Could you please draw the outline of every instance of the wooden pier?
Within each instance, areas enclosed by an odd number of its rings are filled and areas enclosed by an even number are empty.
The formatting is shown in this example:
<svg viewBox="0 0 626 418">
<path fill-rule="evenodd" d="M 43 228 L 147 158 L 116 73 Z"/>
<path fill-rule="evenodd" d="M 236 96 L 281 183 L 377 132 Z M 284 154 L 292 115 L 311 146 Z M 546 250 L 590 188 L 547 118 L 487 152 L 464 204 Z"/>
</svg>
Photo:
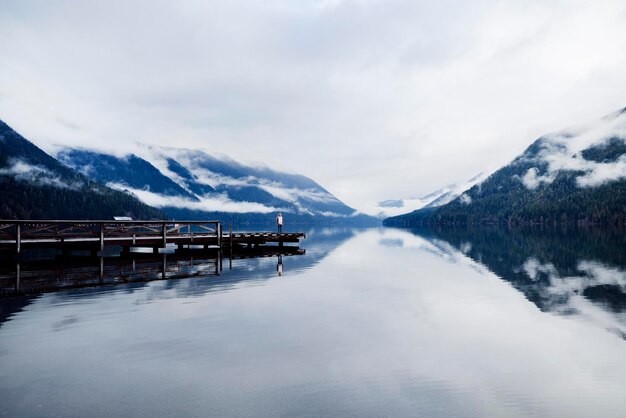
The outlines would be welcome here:
<svg viewBox="0 0 626 418">
<path fill-rule="evenodd" d="M 97 220 L 93 221 L 77 220 L 0 220 L 0 253 L 12 252 L 19 259 L 24 250 L 36 248 L 60 248 L 65 255 L 71 255 L 73 251 L 88 251 L 92 255 L 103 255 L 107 246 L 121 247 L 122 252 L 129 252 L 139 248 L 151 248 L 154 253 L 162 252 L 173 245 L 180 249 L 221 249 L 244 245 L 252 247 L 276 242 L 280 247 L 285 243 L 297 243 L 307 236 L 303 233 L 245 232 L 235 233 L 231 230 L 224 232 L 220 221 L 212 220 L 204 221 L 115 221 Z"/>
</svg>

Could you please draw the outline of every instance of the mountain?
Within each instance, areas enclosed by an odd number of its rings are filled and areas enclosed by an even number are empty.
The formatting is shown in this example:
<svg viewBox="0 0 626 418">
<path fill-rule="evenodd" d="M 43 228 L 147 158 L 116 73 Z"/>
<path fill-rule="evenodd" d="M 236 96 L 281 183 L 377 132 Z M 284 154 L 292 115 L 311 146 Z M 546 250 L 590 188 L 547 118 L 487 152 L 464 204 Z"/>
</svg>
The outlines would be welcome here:
<svg viewBox="0 0 626 418">
<path fill-rule="evenodd" d="M 130 155 L 120 158 L 110 155 L 93 152 L 74 150 L 68 149 L 57 154 L 57 159 L 63 163 L 79 171 L 88 177 L 102 184 L 109 184 L 120 189 L 119 185 L 130 188 L 140 189 L 172 197 L 177 196 L 197 201 L 196 197 L 185 189 L 162 174 L 158 169 L 148 162 L 134 155 Z"/>
<path fill-rule="evenodd" d="M 284 212 L 288 221 L 302 223 L 374 223 L 375 219 L 359 213 L 346 205 L 310 178 L 297 174 L 284 173 L 267 168 L 253 167 L 239 163 L 227 157 L 216 157 L 199 150 L 146 146 L 142 146 L 138 153 L 120 156 L 83 149 L 63 149 L 57 155 L 60 161 L 103 185 L 131 193 L 145 203 L 159 208 L 172 218 L 217 218 L 236 223 L 273 222 L 276 212 Z"/>
<path fill-rule="evenodd" d="M 467 190 L 449 203 L 440 207 L 420 209 L 404 215 L 387 218 L 383 224 L 390 226 L 413 226 L 427 224 L 475 224 L 479 223 L 546 224 L 590 223 L 595 224 L 624 224 L 626 220 L 626 108 L 605 117 L 594 124 L 574 129 L 570 129 L 543 136 L 532 143 L 522 154 L 480 183 Z"/>
<path fill-rule="evenodd" d="M 485 177 L 483 173 L 479 174 L 464 182 L 451 184 L 437 190 L 421 197 L 417 197 L 394 200 L 388 200 L 379 202 L 377 207 L 378 211 L 378 217 L 385 218 L 424 208 L 431 208 L 445 205 L 461 195 L 466 190 L 482 181 Z"/>
<path fill-rule="evenodd" d="M 24 138 L 12 129 L 5 122 L 0 121 L 0 218 L 5 219 L 112 219 L 113 216 L 126 215 L 139 219 L 163 218 L 162 212 L 145 204 L 128 194 L 105 187 L 64 165 Z"/>
</svg>

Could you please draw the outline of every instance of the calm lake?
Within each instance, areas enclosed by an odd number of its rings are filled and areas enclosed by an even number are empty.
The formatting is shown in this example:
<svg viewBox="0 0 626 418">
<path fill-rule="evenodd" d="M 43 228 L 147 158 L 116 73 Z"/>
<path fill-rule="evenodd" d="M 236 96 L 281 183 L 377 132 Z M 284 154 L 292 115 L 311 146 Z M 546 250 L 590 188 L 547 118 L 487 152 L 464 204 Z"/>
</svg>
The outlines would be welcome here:
<svg viewBox="0 0 626 418">
<path fill-rule="evenodd" d="M 409 417 L 625 417 L 626 405 L 626 235 L 623 230 L 512 230 L 494 228 L 409 230 L 312 229 L 302 244 L 305 254 L 242 259 L 226 260 L 219 275 L 209 262 L 192 269 L 195 277 L 65 290 L 42 295 L 0 298 L 0 414 L 10 417 Z"/>
</svg>

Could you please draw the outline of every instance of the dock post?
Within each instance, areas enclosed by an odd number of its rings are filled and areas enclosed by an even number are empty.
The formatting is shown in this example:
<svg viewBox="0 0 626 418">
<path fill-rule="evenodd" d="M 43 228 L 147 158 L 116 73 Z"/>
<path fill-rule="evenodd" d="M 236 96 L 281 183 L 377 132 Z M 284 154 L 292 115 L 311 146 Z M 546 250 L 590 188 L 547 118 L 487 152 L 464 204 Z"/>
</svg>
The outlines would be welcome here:
<svg viewBox="0 0 626 418">
<path fill-rule="evenodd" d="M 21 265 L 19 261 L 16 264 L 16 278 L 15 289 L 16 293 L 20 291 L 21 270 Z"/>
<path fill-rule="evenodd" d="M 167 225 L 164 221 L 163 225 L 162 234 L 163 243 L 162 248 L 164 248 L 165 249 L 167 245 Z"/>
<path fill-rule="evenodd" d="M 165 280 L 167 276 L 166 274 L 167 268 L 167 256 L 164 252 L 163 256 L 162 267 L 162 279 Z"/>
<path fill-rule="evenodd" d="M 232 270 L 233 250 L 233 239 L 232 228 L 232 224 L 230 224 L 229 227 L 229 270 Z"/>
<path fill-rule="evenodd" d="M 219 221 L 217 224 L 217 238 L 218 242 L 217 243 L 219 248 L 221 249 L 222 245 L 222 231 L 221 224 Z"/>
<path fill-rule="evenodd" d="M 21 252 L 21 226 L 18 222 L 16 225 L 16 253 L 18 257 L 20 256 Z"/>
<path fill-rule="evenodd" d="M 101 254 L 100 259 L 100 264 L 99 275 L 99 279 L 100 283 L 103 283 L 104 277 L 104 258 Z"/>
</svg>

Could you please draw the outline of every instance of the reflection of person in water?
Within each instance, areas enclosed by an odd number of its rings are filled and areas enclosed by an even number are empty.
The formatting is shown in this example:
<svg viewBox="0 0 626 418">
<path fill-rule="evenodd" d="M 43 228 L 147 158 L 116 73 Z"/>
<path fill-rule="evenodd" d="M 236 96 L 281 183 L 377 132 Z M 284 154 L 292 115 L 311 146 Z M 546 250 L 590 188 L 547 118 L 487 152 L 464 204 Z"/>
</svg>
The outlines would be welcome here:
<svg viewBox="0 0 626 418">
<path fill-rule="evenodd" d="M 278 275 L 278 276 L 282 276 L 283 272 L 283 266 L 282 255 L 278 255 L 278 260 L 276 268 Z"/>
</svg>

